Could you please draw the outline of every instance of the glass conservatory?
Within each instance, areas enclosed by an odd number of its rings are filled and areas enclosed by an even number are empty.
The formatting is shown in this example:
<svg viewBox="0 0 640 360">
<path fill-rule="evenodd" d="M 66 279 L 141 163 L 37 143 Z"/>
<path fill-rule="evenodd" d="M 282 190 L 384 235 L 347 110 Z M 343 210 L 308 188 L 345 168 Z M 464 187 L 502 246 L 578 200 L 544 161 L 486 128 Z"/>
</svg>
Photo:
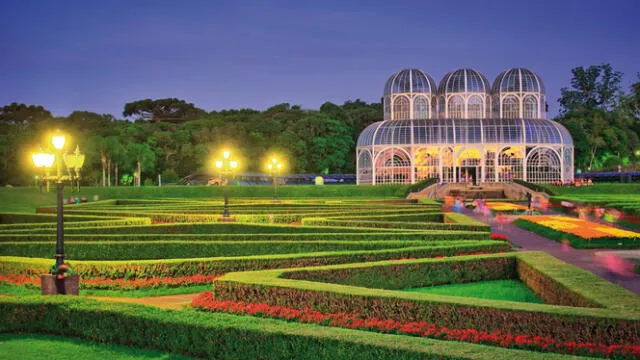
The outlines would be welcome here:
<svg viewBox="0 0 640 360">
<path fill-rule="evenodd" d="M 414 183 L 427 178 L 437 178 L 442 182 L 502 182 L 517 179 L 540 183 L 573 180 L 573 142 L 570 134 L 560 123 L 546 119 L 545 91 L 543 83 L 535 73 L 526 69 L 516 68 L 501 72 L 491 88 L 485 76 L 473 69 L 459 69 L 446 74 L 437 88 L 429 75 L 418 69 L 401 70 L 390 77 L 384 88 L 384 121 L 373 123 L 363 130 L 357 141 L 357 184 L 385 184 Z"/>
</svg>

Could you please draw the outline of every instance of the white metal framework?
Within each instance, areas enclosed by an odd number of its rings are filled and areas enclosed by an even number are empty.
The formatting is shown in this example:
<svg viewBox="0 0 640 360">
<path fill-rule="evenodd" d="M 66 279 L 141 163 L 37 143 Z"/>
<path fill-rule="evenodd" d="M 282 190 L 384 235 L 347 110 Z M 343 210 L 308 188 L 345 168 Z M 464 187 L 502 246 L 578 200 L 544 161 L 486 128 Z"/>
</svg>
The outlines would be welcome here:
<svg viewBox="0 0 640 360">
<path fill-rule="evenodd" d="M 357 145 L 357 183 L 364 184 L 414 183 L 423 179 L 437 177 L 442 182 L 501 182 L 519 179 L 535 182 L 569 181 L 573 179 L 573 143 L 569 132 L 559 123 L 546 119 L 545 89 L 541 79 L 532 71 L 520 68 L 505 70 L 496 79 L 491 89 L 484 75 L 473 69 L 459 69 L 446 74 L 437 90 L 431 77 L 419 69 L 406 69 L 393 74 L 386 83 L 384 93 L 385 120 L 370 125 L 361 132 Z"/>
</svg>

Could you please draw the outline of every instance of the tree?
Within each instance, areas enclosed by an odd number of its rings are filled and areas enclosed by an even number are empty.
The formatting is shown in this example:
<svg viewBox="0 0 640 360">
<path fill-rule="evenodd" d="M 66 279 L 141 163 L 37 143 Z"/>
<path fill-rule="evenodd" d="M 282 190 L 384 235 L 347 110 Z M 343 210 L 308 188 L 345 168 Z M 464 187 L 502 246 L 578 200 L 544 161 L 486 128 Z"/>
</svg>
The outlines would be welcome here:
<svg viewBox="0 0 640 360">
<path fill-rule="evenodd" d="M 561 96 L 558 100 L 561 106 L 560 113 L 565 113 L 569 111 L 587 111 L 596 109 L 611 110 L 618 104 L 619 104 L 623 94 L 620 85 L 622 73 L 614 70 L 610 64 L 591 65 L 586 69 L 581 66 L 571 70 L 572 76 L 571 83 L 572 89 L 564 88 L 561 89 Z"/>
<path fill-rule="evenodd" d="M 52 118 L 52 114 L 47 110 L 41 106 L 28 105 L 15 103 L 3 106 L 0 110 L 0 121 L 18 125 L 27 125 L 36 123 L 43 120 Z"/>
<path fill-rule="evenodd" d="M 128 159 L 133 160 L 135 167 L 134 186 L 141 186 L 142 169 L 153 169 L 156 159 L 155 154 L 149 144 L 145 143 L 137 143 L 133 142 L 127 144 L 126 152 Z"/>
<path fill-rule="evenodd" d="M 124 108 L 123 115 L 127 117 L 135 115 L 139 116 L 146 120 L 152 120 L 157 123 L 162 121 L 175 122 L 182 122 L 190 120 L 194 120 L 203 117 L 206 113 L 205 111 L 196 107 L 192 104 L 175 98 L 168 98 L 155 100 L 147 99 L 127 103 Z"/>
</svg>

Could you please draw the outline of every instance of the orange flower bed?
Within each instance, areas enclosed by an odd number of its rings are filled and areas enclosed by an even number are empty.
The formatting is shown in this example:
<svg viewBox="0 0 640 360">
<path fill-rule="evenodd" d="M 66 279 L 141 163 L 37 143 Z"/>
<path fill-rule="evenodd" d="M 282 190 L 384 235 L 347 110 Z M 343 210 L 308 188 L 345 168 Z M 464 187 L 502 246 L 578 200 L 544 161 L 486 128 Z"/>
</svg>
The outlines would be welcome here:
<svg viewBox="0 0 640 360">
<path fill-rule="evenodd" d="M 487 207 L 492 210 L 495 211 L 525 211 L 529 208 L 526 206 L 514 203 L 502 202 L 487 202 Z"/>
<path fill-rule="evenodd" d="M 556 230 L 575 235 L 585 239 L 610 238 L 640 238 L 640 233 L 616 228 L 606 225 L 577 218 L 561 216 L 521 216 L 520 219 L 524 220 Z"/>
</svg>

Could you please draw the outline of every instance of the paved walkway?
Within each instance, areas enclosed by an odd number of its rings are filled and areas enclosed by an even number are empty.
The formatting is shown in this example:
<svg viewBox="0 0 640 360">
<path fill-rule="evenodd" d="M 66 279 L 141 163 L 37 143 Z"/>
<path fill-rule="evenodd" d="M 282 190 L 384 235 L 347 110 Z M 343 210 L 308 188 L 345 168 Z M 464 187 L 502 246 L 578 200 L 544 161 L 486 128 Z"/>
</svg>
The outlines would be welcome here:
<svg viewBox="0 0 640 360">
<path fill-rule="evenodd" d="M 89 296 L 86 298 L 103 301 L 117 302 L 141 304 L 146 305 L 169 309 L 181 309 L 189 305 L 193 299 L 201 293 L 192 293 L 190 294 L 185 294 L 161 296 L 137 298 L 113 297 Z"/>
<path fill-rule="evenodd" d="M 561 260 L 589 271 L 600 277 L 640 295 L 640 275 L 625 277 L 616 276 L 600 265 L 595 260 L 595 254 L 599 252 L 606 252 L 611 250 L 603 249 L 574 249 L 564 250 L 559 242 L 554 241 L 527 230 L 522 229 L 513 224 L 503 224 L 501 229 L 499 225 L 483 216 L 475 213 L 471 210 L 465 208 L 464 213 L 480 221 L 490 224 L 493 232 L 504 234 L 513 243 L 521 248 L 515 250 L 526 250 L 543 251 Z"/>
</svg>

